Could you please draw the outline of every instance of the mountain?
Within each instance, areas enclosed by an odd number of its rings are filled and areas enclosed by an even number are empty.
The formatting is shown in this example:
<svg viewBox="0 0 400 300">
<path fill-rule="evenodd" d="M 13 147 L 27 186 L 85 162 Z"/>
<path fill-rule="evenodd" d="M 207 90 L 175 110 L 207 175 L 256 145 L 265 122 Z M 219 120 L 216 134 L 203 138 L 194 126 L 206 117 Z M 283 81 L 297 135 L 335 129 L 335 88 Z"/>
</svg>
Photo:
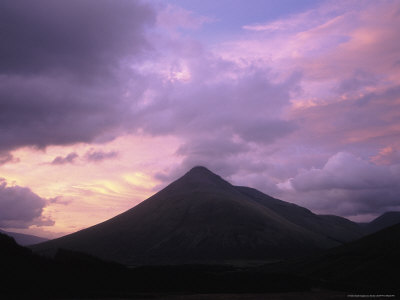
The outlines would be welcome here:
<svg viewBox="0 0 400 300">
<path fill-rule="evenodd" d="M 400 224 L 397 224 L 347 244 L 329 250 L 317 258 L 313 258 L 304 265 L 297 268 L 305 275 L 317 279 L 329 288 L 353 291 L 360 293 L 372 293 L 387 294 L 398 293 L 400 290 L 400 278 L 397 273 L 400 268 Z"/>
<path fill-rule="evenodd" d="M 23 234 L 19 233 L 11 232 L 0 230 L 0 234 L 1 233 L 5 234 L 14 238 L 14 239 L 19 245 L 24 246 L 32 245 L 48 241 L 48 239 L 32 235 Z"/>
<path fill-rule="evenodd" d="M 243 187 L 235 187 L 204 167 L 195 167 L 182 177 L 151 197 L 129 210 L 109 220 L 78 232 L 53 240 L 33 246 L 34 251 L 51 254 L 58 248 L 62 248 L 89 253 L 104 259 L 115 261 L 130 265 L 153 264 L 205 263 L 257 260 L 273 260 L 314 253 L 360 236 L 359 229 L 356 224 L 338 217 L 318 216 L 303 208 L 268 196 L 256 190 Z"/>
<path fill-rule="evenodd" d="M 367 233 L 373 233 L 390 226 L 400 223 L 400 212 L 398 211 L 394 211 L 390 212 L 387 212 L 378 217 L 369 223 L 365 225 L 365 229 Z"/>
</svg>

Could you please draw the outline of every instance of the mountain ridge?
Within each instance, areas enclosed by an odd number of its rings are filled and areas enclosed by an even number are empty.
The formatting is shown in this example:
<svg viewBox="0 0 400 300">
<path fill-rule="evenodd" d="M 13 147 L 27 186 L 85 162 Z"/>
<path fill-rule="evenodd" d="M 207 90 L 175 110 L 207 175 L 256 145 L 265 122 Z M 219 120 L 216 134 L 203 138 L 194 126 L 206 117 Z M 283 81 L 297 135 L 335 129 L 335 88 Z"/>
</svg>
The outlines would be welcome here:
<svg viewBox="0 0 400 300">
<path fill-rule="evenodd" d="M 19 233 L 6 231 L 0 229 L 0 233 L 6 234 L 7 235 L 13 237 L 16 242 L 20 245 L 23 246 L 27 246 L 36 244 L 44 242 L 49 240 L 49 239 L 33 235 Z"/>
<path fill-rule="evenodd" d="M 400 212 L 398 211 L 388 211 L 379 216 L 370 222 L 364 225 L 365 227 L 366 232 L 370 234 L 381 230 L 387 227 L 400 223 Z"/>
</svg>

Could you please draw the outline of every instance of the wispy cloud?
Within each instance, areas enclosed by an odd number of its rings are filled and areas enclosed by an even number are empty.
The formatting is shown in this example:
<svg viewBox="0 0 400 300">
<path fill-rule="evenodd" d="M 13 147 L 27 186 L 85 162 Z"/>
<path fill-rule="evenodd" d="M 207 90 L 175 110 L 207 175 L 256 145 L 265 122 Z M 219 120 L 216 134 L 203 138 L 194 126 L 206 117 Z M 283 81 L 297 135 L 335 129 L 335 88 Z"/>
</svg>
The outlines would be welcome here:
<svg viewBox="0 0 400 300">
<path fill-rule="evenodd" d="M 65 164 L 74 163 L 75 161 L 79 156 L 77 153 L 73 152 L 74 153 L 70 153 L 64 157 L 62 156 L 57 156 L 56 159 L 55 157 L 51 163 L 53 165 L 61 165 Z"/>
<path fill-rule="evenodd" d="M 206 23 L 210 23 L 215 21 L 213 18 L 205 16 L 197 15 L 193 12 L 172 4 L 167 4 L 158 12 L 157 17 L 157 25 L 163 29 L 174 30 L 181 28 L 186 29 L 191 29 L 193 30 L 198 29 Z"/>
<path fill-rule="evenodd" d="M 108 159 L 116 158 L 118 156 L 118 152 L 117 151 L 113 151 L 105 152 L 100 150 L 96 151 L 92 149 L 85 154 L 85 159 L 90 162 L 99 162 Z"/>
</svg>

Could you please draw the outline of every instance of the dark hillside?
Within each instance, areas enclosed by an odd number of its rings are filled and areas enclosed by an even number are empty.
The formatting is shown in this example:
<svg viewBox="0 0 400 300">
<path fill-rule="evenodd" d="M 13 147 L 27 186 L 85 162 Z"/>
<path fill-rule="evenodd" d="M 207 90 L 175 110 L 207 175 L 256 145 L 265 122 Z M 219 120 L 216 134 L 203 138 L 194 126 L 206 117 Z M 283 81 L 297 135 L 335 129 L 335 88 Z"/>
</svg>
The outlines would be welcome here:
<svg viewBox="0 0 400 300">
<path fill-rule="evenodd" d="M 354 291 L 354 290 L 365 293 L 376 293 L 383 294 L 400 292 L 400 278 L 399 274 L 400 266 L 400 223 L 348 244 L 329 250 L 324 254 L 308 262 L 300 268 L 302 273 L 312 278 L 317 279 L 326 284 L 330 287 L 345 290 Z"/>
<path fill-rule="evenodd" d="M 396 211 L 391 211 L 393 212 L 387 212 L 378 217 L 369 223 L 365 225 L 365 229 L 367 233 L 373 233 L 383 229 L 390 226 L 400 223 L 400 212 Z"/>
</svg>

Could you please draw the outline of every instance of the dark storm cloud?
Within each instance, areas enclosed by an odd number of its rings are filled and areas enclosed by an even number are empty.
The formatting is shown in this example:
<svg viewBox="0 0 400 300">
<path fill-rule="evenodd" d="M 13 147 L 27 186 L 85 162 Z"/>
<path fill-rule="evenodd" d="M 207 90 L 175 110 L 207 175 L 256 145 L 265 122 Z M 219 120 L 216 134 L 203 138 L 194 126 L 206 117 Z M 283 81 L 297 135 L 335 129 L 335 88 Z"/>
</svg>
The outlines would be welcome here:
<svg viewBox="0 0 400 300">
<path fill-rule="evenodd" d="M 89 150 L 85 155 L 86 160 L 90 162 L 99 162 L 108 159 L 114 158 L 118 156 L 118 152 L 114 151 L 104 152 L 106 151 L 97 150 L 99 151 Z"/>
<path fill-rule="evenodd" d="M 26 228 L 31 225 L 42 226 L 50 226 L 54 224 L 54 220 L 42 218 L 43 209 L 46 205 L 46 200 L 33 193 L 28 187 L 12 186 L 8 187 L 4 179 L 0 179 L 0 228 Z"/>
<path fill-rule="evenodd" d="M 55 1 L 51 0 L 26 1 L 15 0 L 5 0 L 0 3 L 1 38 L 0 49 L 0 69 L 3 74 L 24 75 L 36 75 L 43 72 L 68 73 L 73 76 L 97 76 L 110 71 L 123 57 L 136 55 L 148 46 L 143 33 L 143 27 L 154 21 L 154 14 L 150 8 L 138 1 L 84 0 Z"/>
<path fill-rule="evenodd" d="M 134 81 L 132 90 L 141 85 L 139 76 L 132 71 L 126 68 L 127 60 L 131 63 L 138 59 L 149 46 L 145 37 L 146 27 L 154 22 L 154 13 L 149 7 L 137 1 L 86 0 L 58 1 L 45 0 L 33 1 L 6 1 L 0 2 L 0 149 L 3 153 L 16 148 L 29 145 L 44 147 L 53 144 L 63 145 L 79 142 L 90 142 L 102 135 L 108 135 L 109 140 L 115 136 L 109 132 L 121 126 L 129 106 L 122 96 L 127 84 L 127 77 Z"/>
<path fill-rule="evenodd" d="M 64 157 L 60 156 L 58 156 L 50 163 L 53 165 L 61 165 L 65 164 L 72 163 L 76 160 L 75 159 L 79 157 L 79 156 L 77 153 L 73 152 Z"/>
<path fill-rule="evenodd" d="M 114 103 L 110 100 L 119 96 L 117 91 L 106 86 L 93 88 L 84 86 L 75 85 L 58 78 L 50 78 L 40 77 L 34 78 L 12 77 L 3 77 L 0 83 L 0 151 L 7 151 L 21 146 L 32 145 L 39 147 L 44 147 L 51 144 L 69 144 L 77 142 L 88 142 L 109 129 L 118 126 L 124 114 L 123 106 L 118 100 Z"/>
</svg>

